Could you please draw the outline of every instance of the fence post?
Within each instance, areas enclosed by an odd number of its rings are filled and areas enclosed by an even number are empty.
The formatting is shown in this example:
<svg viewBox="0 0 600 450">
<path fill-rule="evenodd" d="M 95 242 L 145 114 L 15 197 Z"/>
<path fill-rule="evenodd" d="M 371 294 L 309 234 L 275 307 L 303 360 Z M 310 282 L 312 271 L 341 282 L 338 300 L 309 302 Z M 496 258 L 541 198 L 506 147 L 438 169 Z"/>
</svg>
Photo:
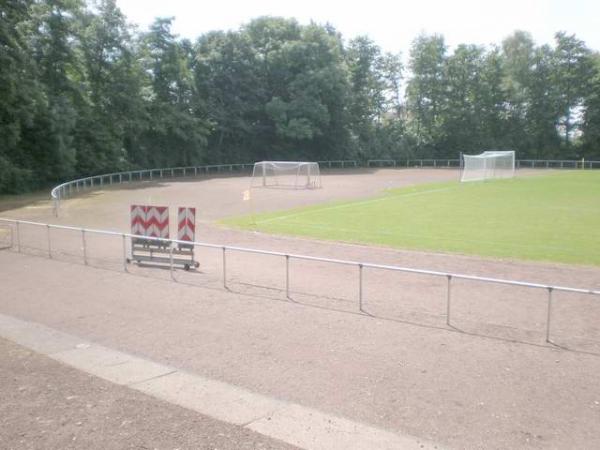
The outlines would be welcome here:
<svg viewBox="0 0 600 450">
<path fill-rule="evenodd" d="M 51 245 L 50 229 L 50 225 L 48 224 L 46 225 L 47 229 L 47 233 L 48 247 L 48 255 L 50 259 L 52 258 Z"/>
<path fill-rule="evenodd" d="M 546 342 L 550 344 L 550 330 L 551 319 L 552 297 L 553 288 L 548 286 L 548 297 L 547 314 L 546 335 Z"/>
<path fill-rule="evenodd" d="M 359 270 L 359 311 L 363 313 L 363 264 L 359 262 L 358 266 Z"/>
<path fill-rule="evenodd" d="M 17 219 L 16 224 L 16 229 L 17 247 L 17 252 L 21 253 L 20 236 L 20 223 Z"/>
<path fill-rule="evenodd" d="M 125 272 L 128 272 L 127 263 L 128 262 L 127 257 L 126 234 L 122 234 L 123 255 L 123 267 Z"/>
<path fill-rule="evenodd" d="M 289 279 L 289 263 L 290 257 L 289 255 L 285 255 L 286 261 L 286 298 L 290 299 L 289 284 L 290 286 Z"/>
<path fill-rule="evenodd" d="M 85 229 L 82 228 L 81 230 L 82 238 L 82 249 L 83 255 L 84 265 L 88 265 L 87 256 L 87 249 L 85 235 Z"/>
<path fill-rule="evenodd" d="M 222 248 L 222 256 L 223 276 L 223 285 L 226 290 L 227 288 L 226 267 L 226 248 L 224 245 Z"/>
<path fill-rule="evenodd" d="M 452 277 L 451 275 L 447 275 L 447 320 L 446 322 L 448 326 L 450 326 L 451 302 L 451 283 Z"/>
<path fill-rule="evenodd" d="M 176 281 L 174 274 L 173 257 L 173 243 L 174 242 L 170 241 L 169 253 L 170 265 L 170 275 L 172 280 L 175 281 Z"/>
</svg>

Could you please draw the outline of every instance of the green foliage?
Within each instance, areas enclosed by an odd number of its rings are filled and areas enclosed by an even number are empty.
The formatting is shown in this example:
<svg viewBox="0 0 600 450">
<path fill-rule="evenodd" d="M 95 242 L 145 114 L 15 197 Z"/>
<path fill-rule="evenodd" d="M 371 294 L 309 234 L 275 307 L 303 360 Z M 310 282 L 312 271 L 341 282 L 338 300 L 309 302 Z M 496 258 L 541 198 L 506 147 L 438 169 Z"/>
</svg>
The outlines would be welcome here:
<svg viewBox="0 0 600 450">
<path fill-rule="evenodd" d="M 600 155 L 600 83 L 598 59 L 577 37 L 557 32 L 554 46 L 537 46 L 526 32 L 517 31 L 498 47 L 487 48 L 464 44 L 449 53 L 442 36 L 418 35 L 410 50 L 408 70 L 403 67 L 400 56 L 386 53 L 365 35 L 346 41 L 331 25 L 301 24 L 288 18 L 260 17 L 236 30 L 204 33 L 194 43 L 172 34 L 170 18 L 158 18 L 147 32 L 138 32 L 130 26 L 113 0 L 16 0 L 0 3 L 0 192 L 21 192 L 74 177 L 134 168 L 279 159 L 355 159 L 456 158 L 460 151 L 476 152 L 486 148 L 514 148 L 520 158 L 576 158 Z"/>
<path fill-rule="evenodd" d="M 267 232 L 382 245 L 400 248 L 452 252 L 488 256 L 574 263 L 600 266 L 600 205 L 597 194 L 600 190 L 600 172 L 579 170 L 544 176 L 466 183 L 452 182 L 431 184 L 392 190 L 379 197 L 350 202 L 341 202 L 225 220 L 225 224 L 243 228 Z"/>
</svg>

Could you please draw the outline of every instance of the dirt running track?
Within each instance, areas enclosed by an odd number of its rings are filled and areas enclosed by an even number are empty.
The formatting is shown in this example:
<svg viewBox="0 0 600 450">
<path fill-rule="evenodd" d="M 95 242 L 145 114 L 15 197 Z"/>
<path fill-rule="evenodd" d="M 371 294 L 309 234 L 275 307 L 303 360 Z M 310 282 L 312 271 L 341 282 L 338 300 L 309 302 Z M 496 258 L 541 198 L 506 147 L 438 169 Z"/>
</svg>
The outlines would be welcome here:
<svg viewBox="0 0 600 450">
<path fill-rule="evenodd" d="M 556 293 L 551 335 L 555 345 L 545 344 L 546 292 L 464 281 L 453 284 L 452 327 L 446 327 L 446 279 L 366 270 L 364 281 L 366 314 L 358 314 L 356 268 L 297 261 L 291 261 L 291 300 L 283 292 L 285 277 L 283 258 L 242 254 L 228 254 L 228 290 L 223 289 L 220 251 L 200 249 L 201 269 L 196 273 L 176 272 L 177 283 L 171 282 L 169 271 L 129 266 L 130 274 L 122 273 L 122 240 L 88 235 L 89 268 L 81 263 L 81 237 L 77 233 L 52 230 L 52 261 L 47 260 L 47 230 L 24 226 L 20 229 L 22 255 L 12 251 L 0 251 L 1 313 L 44 324 L 102 344 L 281 399 L 291 401 L 399 433 L 405 433 L 455 448 L 600 448 L 600 301 L 584 296 Z M 4 212 L 2 216 L 127 232 L 129 204 L 146 203 L 172 206 L 195 206 L 201 214 L 197 240 L 304 254 L 581 287 L 600 288 L 599 268 L 495 260 L 314 241 L 223 229 L 213 224 L 216 219 L 238 214 L 311 204 L 330 200 L 373 196 L 383 189 L 431 181 L 458 179 L 457 171 L 406 169 L 325 174 L 321 191 L 264 190 L 254 196 L 252 204 L 242 201 L 242 193 L 250 180 L 238 177 L 137 184 L 94 192 L 63 202 L 60 218 L 53 218 L 47 202 Z"/>
</svg>

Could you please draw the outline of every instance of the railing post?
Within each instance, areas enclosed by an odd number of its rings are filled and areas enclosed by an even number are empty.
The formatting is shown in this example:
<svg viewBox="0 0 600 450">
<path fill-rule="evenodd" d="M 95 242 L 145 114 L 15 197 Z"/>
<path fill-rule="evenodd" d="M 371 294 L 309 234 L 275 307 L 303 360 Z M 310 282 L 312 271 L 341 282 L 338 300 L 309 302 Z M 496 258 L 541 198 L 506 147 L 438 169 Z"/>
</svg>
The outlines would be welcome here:
<svg viewBox="0 0 600 450">
<path fill-rule="evenodd" d="M 227 288 L 226 267 L 226 248 L 224 245 L 222 248 L 222 258 L 223 278 L 223 285 L 226 290 Z"/>
<path fill-rule="evenodd" d="M 289 255 L 285 255 L 286 261 L 286 298 L 290 299 L 290 292 L 289 285 L 290 287 L 289 272 L 289 263 L 290 257 Z"/>
<path fill-rule="evenodd" d="M 447 274 L 447 318 L 446 322 L 448 326 L 450 326 L 451 308 L 451 284 L 452 276 Z"/>
<path fill-rule="evenodd" d="M 16 224 L 16 229 L 17 247 L 17 252 L 21 253 L 20 236 L 20 223 L 17 219 Z"/>
<path fill-rule="evenodd" d="M 547 314 L 546 335 L 546 342 L 550 344 L 550 331 L 551 320 L 552 298 L 553 287 L 548 287 L 548 297 Z"/>
<path fill-rule="evenodd" d="M 48 254 L 49 258 L 52 258 L 51 243 L 50 229 L 50 225 L 48 224 L 46 225 L 47 229 L 47 233 L 48 247 Z"/>
<path fill-rule="evenodd" d="M 359 270 L 359 311 L 363 313 L 363 264 L 359 262 L 358 266 Z"/>
<path fill-rule="evenodd" d="M 173 243 L 174 242 L 170 241 L 169 255 L 170 261 L 170 275 L 172 279 L 172 280 L 176 281 L 174 274 L 173 255 Z"/>
<path fill-rule="evenodd" d="M 123 268 L 125 272 L 128 272 L 127 263 L 128 262 L 127 258 L 127 254 L 126 235 L 122 233 L 123 258 Z"/>
<path fill-rule="evenodd" d="M 81 230 L 82 240 L 82 248 L 84 265 L 88 265 L 87 254 L 87 248 L 85 236 L 85 229 L 82 228 Z"/>
</svg>

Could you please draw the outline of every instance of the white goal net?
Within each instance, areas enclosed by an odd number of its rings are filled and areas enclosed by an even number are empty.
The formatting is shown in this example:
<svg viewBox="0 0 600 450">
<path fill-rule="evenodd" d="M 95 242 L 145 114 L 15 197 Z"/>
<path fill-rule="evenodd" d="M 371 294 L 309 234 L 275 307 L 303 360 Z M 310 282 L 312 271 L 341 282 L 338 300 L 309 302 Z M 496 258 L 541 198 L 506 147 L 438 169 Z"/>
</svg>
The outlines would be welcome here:
<svg viewBox="0 0 600 450">
<path fill-rule="evenodd" d="M 263 161 L 254 163 L 251 187 L 269 187 L 295 189 L 313 189 L 321 187 L 320 172 L 318 163 L 314 162 L 284 161 Z"/>
<path fill-rule="evenodd" d="M 514 177 L 515 171 L 515 151 L 486 151 L 478 155 L 463 155 L 463 166 L 461 176 L 461 182 L 483 180 L 497 178 L 509 178 Z"/>
</svg>

